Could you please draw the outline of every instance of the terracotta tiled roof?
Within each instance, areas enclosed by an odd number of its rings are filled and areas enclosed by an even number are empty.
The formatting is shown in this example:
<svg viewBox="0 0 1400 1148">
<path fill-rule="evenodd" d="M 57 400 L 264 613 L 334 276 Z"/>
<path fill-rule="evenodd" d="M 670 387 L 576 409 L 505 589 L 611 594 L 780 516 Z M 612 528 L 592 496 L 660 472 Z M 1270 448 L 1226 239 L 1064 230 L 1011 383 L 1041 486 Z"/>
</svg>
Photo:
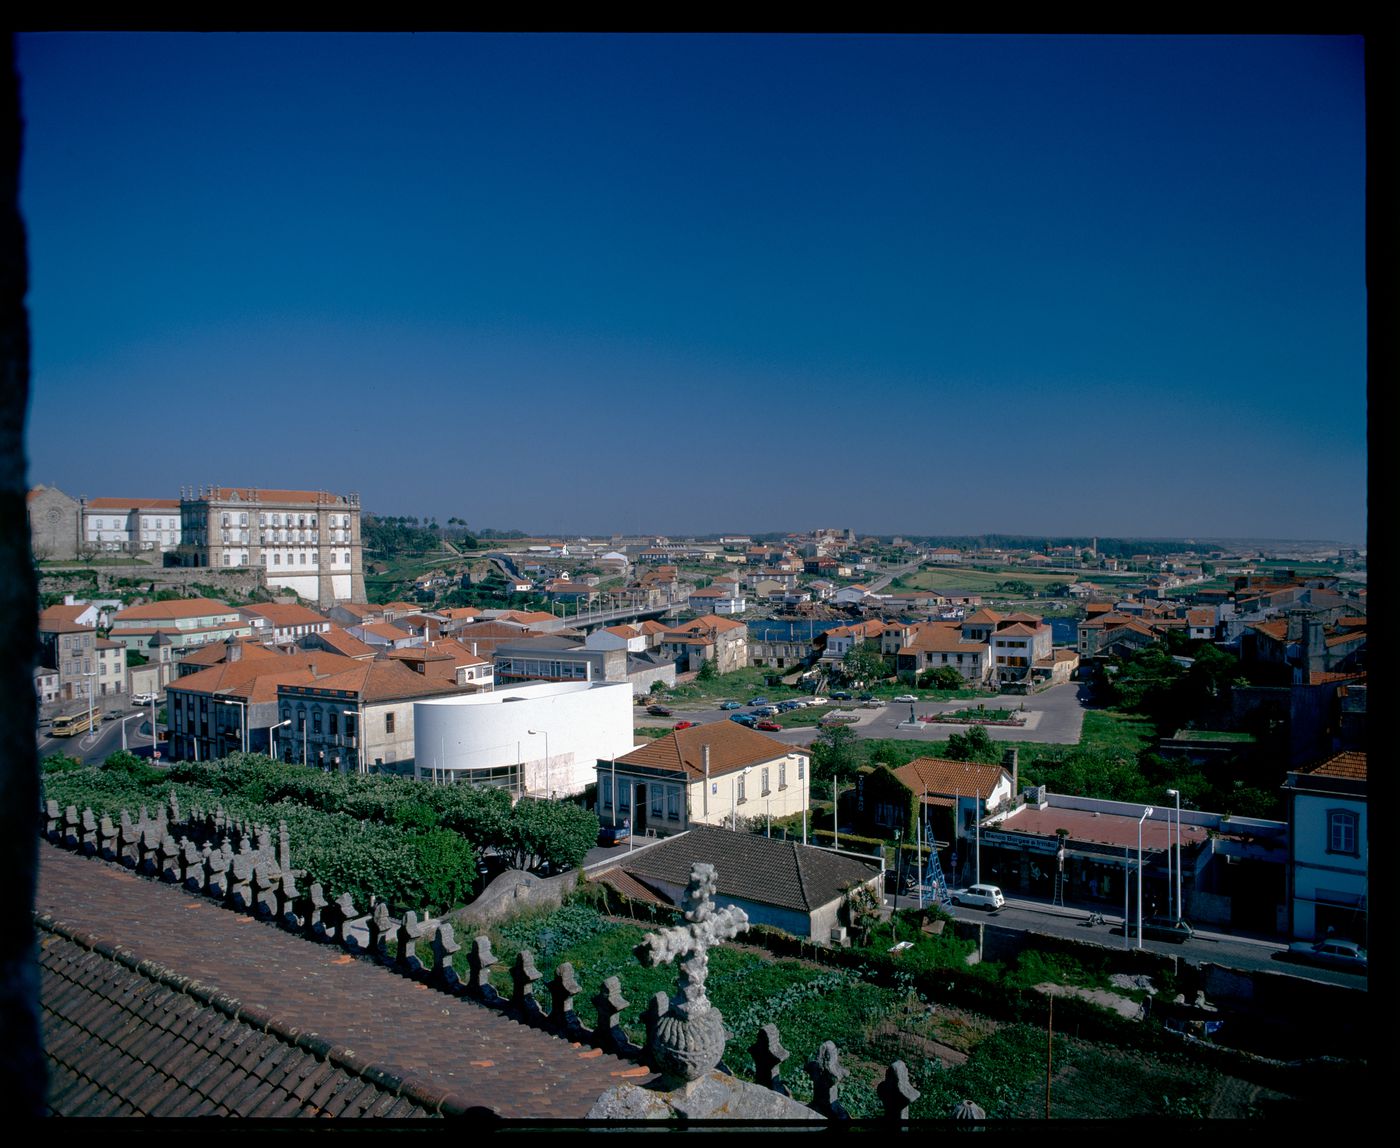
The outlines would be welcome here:
<svg viewBox="0 0 1400 1148">
<path fill-rule="evenodd" d="M 215 666 L 227 660 L 227 644 L 223 642 L 214 642 L 198 648 L 179 660 L 181 665 Z M 241 638 L 236 640 L 241 647 L 240 659 L 244 661 L 256 659 L 275 658 L 281 656 L 277 650 L 269 648 L 256 639 L 250 638 Z"/>
<path fill-rule="evenodd" d="M 505 622 L 515 622 L 527 626 L 531 623 L 541 621 L 552 621 L 556 616 L 548 612 L 538 611 L 510 611 L 498 616 L 495 620 Z M 478 625 L 483 623 L 474 623 Z"/>
<path fill-rule="evenodd" d="M 1294 771 L 1311 776 L 1322 776 L 1364 781 L 1367 777 L 1367 753 L 1363 751 L 1343 751 Z"/>
<path fill-rule="evenodd" d="M 1287 631 L 1287 624 L 1286 619 L 1260 623 L 1250 623 L 1248 627 L 1277 641 L 1286 641 Z"/>
<path fill-rule="evenodd" d="M 321 652 L 298 651 L 294 654 L 272 654 L 270 659 L 255 657 L 220 664 L 170 682 L 166 690 L 202 693 L 210 696 L 225 695 L 247 702 L 275 702 L 279 685 L 320 683 L 325 678 L 364 664 L 338 655 Z"/>
<path fill-rule="evenodd" d="M 995 624 L 1003 620 L 1003 616 L 997 612 L 987 608 L 982 608 L 965 618 L 963 623 L 984 624 Z"/>
<path fill-rule="evenodd" d="M 959 795 L 970 796 L 980 792 L 985 798 L 1007 773 L 1001 766 L 987 764 L 920 757 L 891 772 L 914 793 L 925 793 L 947 797 Z"/>
<path fill-rule="evenodd" d="M 211 615 L 237 614 L 237 610 L 226 603 L 216 600 L 204 598 L 193 598 L 155 602 L 122 610 L 115 616 L 114 621 L 169 621 Z"/>
<path fill-rule="evenodd" d="M 143 498 L 129 499 L 106 497 L 88 498 L 85 502 L 86 509 L 105 512 L 139 510 L 165 510 L 178 511 L 180 506 L 179 499 L 163 499 Z"/>
<path fill-rule="evenodd" d="M 361 641 L 342 628 L 332 625 L 329 629 L 318 633 L 317 637 L 321 645 L 335 653 L 348 657 L 357 659 L 374 656 L 376 648 Z"/>
<path fill-rule="evenodd" d="M 296 604 L 267 603 L 240 607 L 238 612 L 265 619 L 277 627 L 324 624 L 328 621 L 324 616 L 306 607 Z"/>
<path fill-rule="evenodd" d="M 1328 647 L 1358 641 L 1363 641 L 1367 638 L 1365 630 L 1354 630 L 1344 634 L 1334 635 L 1325 639 L 1325 643 Z"/>
<path fill-rule="evenodd" d="M 609 886 L 630 900 L 660 906 L 669 906 L 672 902 L 656 893 L 644 884 L 631 876 L 623 868 L 612 868 L 593 875 L 593 879 Z"/>
<path fill-rule="evenodd" d="M 751 765 L 773 760 L 794 753 L 806 753 L 799 747 L 793 747 L 731 721 L 719 721 L 672 732 L 634 750 L 617 760 L 618 764 L 631 764 L 682 773 L 690 780 L 704 778 L 704 746 L 710 746 L 710 775 L 714 777 Z"/>
<path fill-rule="evenodd" d="M 351 668 L 327 677 L 318 677 L 314 682 L 314 688 L 341 691 L 356 694 L 363 703 L 370 703 L 457 692 L 441 680 L 426 679 L 398 661 L 387 659 L 377 660 L 370 662 L 353 662 Z M 288 682 L 287 685 L 311 686 L 311 681 Z"/>
<path fill-rule="evenodd" d="M 1309 675 L 1309 684 L 1316 685 L 1341 682 L 1364 681 L 1367 673 L 1358 671 L 1346 672 L 1311 671 Z"/>
<path fill-rule="evenodd" d="M 1008 625 L 1004 625 L 993 633 L 993 639 L 1005 636 L 1034 636 L 1040 627 L 1034 627 L 1021 623 L 1015 623 Z"/>
<path fill-rule="evenodd" d="M 1215 611 L 1211 608 L 1198 608 L 1188 610 L 1186 615 L 1188 624 L 1193 627 L 1207 627 L 1215 625 Z"/>
<path fill-rule="evenodd" d="M 900 654 L 912 654 L 928 652 L 985 653 L 989 648 L 987 642 L 963 640 L 961 626 L 955 622 L 925 623 L 912 640 L 901 648 Z"/>
<path fill-rule="evenodd" d="M 94 608 L 87 604 L 78 604 L 72 605 L 60 604 L 48 607 L 40 612 L 39 619 L 39 629 L 51 632 L 59 632 L 52 628 L 61 623 L 80 624 L 76 621 L 83 614 Z M 91 626 L 83 626 L 84 630 L 96 628 Z"/>
<path fill-rule="evenodd" d="M 584 1118 L 601 1093 L 626 1078 L 644 1086 L 653 1076 L 637 1065 L 531 1028 L 456 994 L 441 993 L 332 946 L 317 944 L 121 868 L 41 844 L 35 901 L 43 958 L 40 990 L 46 1054 L 52 1070 L 48 1101 L 52 1110 L 79 1115 L 117 1114 L 303 1116 L 419 1116 L 437 1112 L 536 1120 Z"/>
</svg>

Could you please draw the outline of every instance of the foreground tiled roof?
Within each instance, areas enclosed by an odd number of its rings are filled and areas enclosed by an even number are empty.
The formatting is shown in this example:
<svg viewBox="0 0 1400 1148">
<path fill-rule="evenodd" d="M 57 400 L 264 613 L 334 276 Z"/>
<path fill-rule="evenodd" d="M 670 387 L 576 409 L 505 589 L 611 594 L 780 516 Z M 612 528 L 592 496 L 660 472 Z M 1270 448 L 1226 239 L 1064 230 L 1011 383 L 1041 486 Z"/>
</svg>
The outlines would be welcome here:
<svg viewBox="0 0 1400 1148">
<path fill-rule="evenodd" d="M 218 1103 L 236 1112 L 264 1114 L 279 1088 L 296 1115 L 414 1115 L 412 1106 L 444 1113 L 486 1109 L 510 1119 L 583 1119 L 598 1096 L 627 1079 L 643 1085 L 653 1075 L 637 1064 L 545 1034 L 468 1000 L 436 991 L 342 950 L 300 938 L 173 887 L 41 842 L 35 904 L 42 952 L 41 995 L 52 1076 L 50 1103 L 55 1110 L 76 1115 L 116 1114 L 123 1099 L 133 1114 L 160 1103 L 190 1115 L 216 1115 Z M 89 1045 L 100 1038 L 112 1051 L 100 1055 Z M 384 1099 L 393 1093 L 410 1104 L 396 1107 Z"/>
<path fill-rule="evenodd" d="M 685 887 L 695 861 L 714 864 L 719 895 L 753 901 L 807 913 L 834 900 L 855 884 L 867 882 L 881 870 L 877 860 L 866 862 L 792 841 L 698 825 L 688 831 L 622 859 L 616 867 L 645 884 L 648 878 L 674 886 Z"/>
</svg>

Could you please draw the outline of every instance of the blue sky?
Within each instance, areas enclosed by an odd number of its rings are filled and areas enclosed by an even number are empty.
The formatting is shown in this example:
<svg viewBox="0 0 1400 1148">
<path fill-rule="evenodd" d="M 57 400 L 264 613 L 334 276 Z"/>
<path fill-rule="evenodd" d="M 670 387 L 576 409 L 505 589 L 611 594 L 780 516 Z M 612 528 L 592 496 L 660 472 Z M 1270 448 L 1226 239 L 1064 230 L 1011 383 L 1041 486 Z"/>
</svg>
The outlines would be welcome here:
<svg viewBox="0 0 1400 1148">
<path fill-rule="evenodd" d="M 366 508 L 538 532 L 754 532 L 848 525 L 863 533 L 1020 533 L 1365 540 L 1364 102 L 1361 40 L 1343 37 L 1158 37 L 29 34 L 18 37 L 25 133 L 20 199 L 29 233 L 34 386 L 29 421 L 30 478 L 78 495 L 167 496 L 196 483 L 359 490 Z"/>
</svg>

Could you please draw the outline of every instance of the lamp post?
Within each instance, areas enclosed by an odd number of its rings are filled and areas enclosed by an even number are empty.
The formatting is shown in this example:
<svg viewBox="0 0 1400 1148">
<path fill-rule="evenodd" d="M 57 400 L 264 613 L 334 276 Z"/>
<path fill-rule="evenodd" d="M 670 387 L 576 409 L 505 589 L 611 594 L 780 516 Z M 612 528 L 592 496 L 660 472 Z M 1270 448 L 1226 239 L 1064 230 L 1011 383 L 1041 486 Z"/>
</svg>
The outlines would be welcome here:
<svg viewBox="0 0 1400 1148">
<path fill-rule="evenodd" d="M 93 701 L 93 686 L 92 679 L 98 675 L 100 671 L 86 671 L 82 674 L 87 679 L 86 688 L 88 703 L 88 716 L 87 731 L 90 737 L 92 733 L 94 708 Z"/>
<path fill-rule="evenodd" d="M 1143 869 L 1142 864 L 1142 828 L 1144 821 L 1154 813 L 1153 807 L 1146 807 L 1138 823 L 1137 888 L 1137 914 L 1138 924 L 1136 949 L 1142 949 L 1143 929 L 1142 896 Z"/>
<path fill-rule="evenodd" d="M 126 723 L 133 719 L 142 717 L 139 711 L 120 720 L 122 748 L 123 753 L 128 750 L 126 731 Z"/>
<path fill-rule="evenodd" d="M 246 703 L 234 699 L 226 698 L 220 699 L 221 704 L 226 704 L 235 705 L 240 707 L 240 744 L 243 752 L 247 753 L 246 712 Z"/>
<path fill-rule="evenodd" d="M 357 717 L 356 735 L 357 763 L 357 773 L 365 773 L 366 769 L 363 750 L 364 746 L 364 724 L 360 717 L 359 710 L 342 710 L 343 715 Z"/>
<path fill-rule="evenodd" d="M 292 724 L 292 719 L 288 718 L 283 721 L 273 724 L 268 727 L 269 731 L 269 751 L 275 761 L 277 757 L 275 743 L 275 730 Z"/>
<path fill-rule="evenodd" d="M 1171 788 L 1166 790 L 1166 795 L 1175 799 L 1175 822 L 1176 826 L 1175 837 L 1175 909 L 1176 919 L 1181 920 L 1184 916 L 1184 907 L 1182 901 L 1182 887 L 1180 839 L 1181 835 L 1180 816 L 1180 793 L 1178 789 Z M 1172 853 L 1172 843 L 1169 836 L 1169 865 Z"/>
<path fill-rule="evenodd" d="M 545 762 L 546 780 L 545 789 L 553 794 L 550 788 L 551 776 L 551 766 L 549 748 L 549 731 L 545 730 L 541 730 L 527 729 L 527 734 L 534 736 L 543 736 L 545 741 Z"/>
<path fill-rule="evenodd" d="M 798 767 L 802 775 L 804 793 L 803 794 L 803 842 L 804 846 L 808 844 L 807 828 L 808 824 L 808 813 L 810 801 L 810 759 L 804 763 L 804 759 L 798 758 Z"/>
</svg>

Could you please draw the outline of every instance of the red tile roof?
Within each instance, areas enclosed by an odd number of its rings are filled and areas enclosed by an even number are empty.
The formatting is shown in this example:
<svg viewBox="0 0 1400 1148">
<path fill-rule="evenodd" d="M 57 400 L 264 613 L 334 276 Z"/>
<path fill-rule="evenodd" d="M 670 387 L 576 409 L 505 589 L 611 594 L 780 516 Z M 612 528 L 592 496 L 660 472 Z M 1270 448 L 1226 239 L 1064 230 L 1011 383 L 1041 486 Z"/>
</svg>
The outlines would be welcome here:
<svg viewBox="0 0 1400 1148">
<path fill-rule="evenodd" d="M 913 793 L 926 793 L 946 797 L 959 795 L 970 796 L 977 794 L 987 796 L 1006 774 L 1002 766 L 925 757 L 920 757 L 892 771 Z"/>
<path fill-rule="evenodd" d="M 173 620 L 220 614 L 237 614 L 237 610 L 226 603 L 216 600 L 204 598 L 191 598 L 150 603 L 122 610 L 115 616 L 114 621 L 152 621 Z"/>
<path fill-rule="evenodd" d="M 637 765 L 683 773 L 688 781 L 704 778 L 704 746 L 710 746 L 710 776 L 715 777 L 752 765 L 777 759 L 792 753 L 805 753 L 804 748 L 791 746 L 730 721 L 719 721 L 672 732 L 617 758 L 618 764 Z"/>
<path fill-rule="evenodd" d="M 1322 776 L 1364 781 L 1367 777 L 1367 753 L 1363 751 L 1343 751 L 1294 771 L 1311 776 Z"/>
</svg>

